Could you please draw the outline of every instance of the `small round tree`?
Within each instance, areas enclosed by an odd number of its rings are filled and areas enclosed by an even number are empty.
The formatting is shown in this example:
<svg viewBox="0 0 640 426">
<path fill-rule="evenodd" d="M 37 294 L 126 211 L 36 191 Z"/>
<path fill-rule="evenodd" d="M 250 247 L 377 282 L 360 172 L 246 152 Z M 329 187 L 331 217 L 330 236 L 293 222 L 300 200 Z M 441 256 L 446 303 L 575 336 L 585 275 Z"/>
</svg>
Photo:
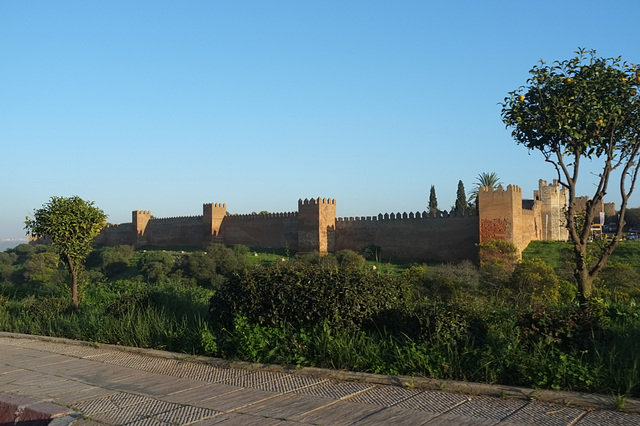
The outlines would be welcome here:
<svg viewBox="0 0 640 426">
<path fill-rule="evenodd" d="M 35 211 L 33 219 L 26 217 L 25 228 L 31 236 L 50 240 L 52 245 L 66 265 L 70 273 L 72 281 L 72 301 L 74 308 L 78 309 L 78 274 L 87 256 L 91 250 L 93 241 L 105 224 L 106 216 L 103 211 L 93 205 L 93 202 L 85 201 L 76 196 L 68 198 L 54 196 L 41 208 Z"/>
<path fill-rule="evenodd" d="M 517 143 L 542 153 L 544 159 L 555 167 L 560 184 L 568 190 L 567 226 L 574 249 L 575 268 L 574 276 L 583 301 L 591 296 L 594 281 L 620 240 L 629 198 L 633 191 L 638 173 L 640 142 L 640 98 L 637 91 L 640 81 L 640 67 L 624 62 L 619 58 L 596 58 L 596 52 L 579 49 L 576 57 L 549 65 L 542 62 L 530 70 L 531 76 L 523 87 L 509 93 L 502 104 L 502 118 L 507 127 L 513 129 L 512 135 Z M 591 224 L 607 192 L 613 170 L 619 174 L 619 193 L 621 201 L 616 238 L 606 244 L 596 253 L 587 249 L 591 226 L 579 226 L 576 216 L 580 215 L 586 224 Z M 576 186 L 582 161 L 600 162 L 599 181 L 583 212 L 576 212 Z"/>
</svg>

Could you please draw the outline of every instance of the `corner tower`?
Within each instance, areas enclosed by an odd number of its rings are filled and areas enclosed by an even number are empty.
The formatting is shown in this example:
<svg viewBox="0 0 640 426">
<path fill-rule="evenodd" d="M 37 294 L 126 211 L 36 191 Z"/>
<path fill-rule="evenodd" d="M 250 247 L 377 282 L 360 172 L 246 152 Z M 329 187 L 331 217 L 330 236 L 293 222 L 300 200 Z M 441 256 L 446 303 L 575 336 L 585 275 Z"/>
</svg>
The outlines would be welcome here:
<svg viewBox="0 0 640 426">
<path fill-rule="evenodd" d="M 478 196 L 478 208 L 480 227 L 480 243 L 485 243 L 492 239 L 507 241 L 516 245 L 521 252 L 526 248 L 527 240 L 525 244 L 521 239 L 523 223 L 522 216 L 522 192 L 520 187 L 513 185 L 508 185 L 505 191 L 501 185 L 496 189 L 484 187 L 479 189 Z"/>
</svg>

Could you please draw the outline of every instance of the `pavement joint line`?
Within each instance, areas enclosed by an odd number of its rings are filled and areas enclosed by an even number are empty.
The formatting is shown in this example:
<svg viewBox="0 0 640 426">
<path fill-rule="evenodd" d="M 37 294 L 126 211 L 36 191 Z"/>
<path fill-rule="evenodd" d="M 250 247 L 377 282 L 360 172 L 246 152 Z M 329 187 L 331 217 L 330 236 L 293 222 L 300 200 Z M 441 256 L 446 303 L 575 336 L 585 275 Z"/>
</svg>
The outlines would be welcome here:
<svg viewBox="0 0 640 426">
<path fill-rule="evenodd" d="M 527 404 L 523 405 L 499 421 L 508 421 L 509 418 L 515 416 L 516 414 L 517 413 L 525 408 L 529 403 L 529 401 Z"/>
<path fill-rule="evenodd" d="M 436 414 L 432 419 L 436 419 L 444 415 L 458 407 L 459 407 L 471 401 L 471 397 L 468 396 L 465 400 L 461 401 L 441 412 Z"/>
<path fill-rule="evenodd" d="M 345 382 L 358 382 L 403 387 L 403 383 L 411 382 L 416 390 L 426 390 L 443 391 L 453 393 L 471 395 L 481 395 L 493 397 L 504 397 L 528 401 L 534 396 L 538 402 L 586 408 L 615 411 L 614 397 L 598 394 L 578 393 L 565 391 L 539 390 L 528 388 L 513 386 L 443 380 L 410 376 L 389 376 L 376 374 L 334 370 L 312 367 L 303 367 L 262 364 L 239 361 L 232 361 L 209 357 L 177 354 L 159 350 L 103 344 L 46 336 L 42 336 L 5 332 L 0 332 L 0 338 L 8 338 L 46 341 L 81 346 L 87 346 L 99 349 L 114 350 L 159 358 L 170 359 L 182 362 L 192 362 L 205 364 L 220 368 L 228 368 L 249 371 L 259 371 L 306 375 Z M 640 399 L 634 398 L 628 398 L 625 410 L 627 414 L 640 414 Z"/>
</svg>

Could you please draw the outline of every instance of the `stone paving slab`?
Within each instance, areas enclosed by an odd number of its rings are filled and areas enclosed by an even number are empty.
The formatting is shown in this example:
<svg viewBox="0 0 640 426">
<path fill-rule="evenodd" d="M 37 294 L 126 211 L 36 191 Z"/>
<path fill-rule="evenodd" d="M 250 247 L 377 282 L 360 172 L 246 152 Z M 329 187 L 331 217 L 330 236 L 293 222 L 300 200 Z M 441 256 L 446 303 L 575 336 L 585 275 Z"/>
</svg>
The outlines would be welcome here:
<svg viewBox="0 0 640 426">
<path fill-rule="evenodd" d="M 0 333 L 0 391 L 36 396 L 82 413 L 85 417 L 73 424 L 78 426 L 113 425 L 243 425 L 309 425 L 313 424 L 360 425 L 392 424 L 431 425 L 565 425 L 640 424 L 640 415 L 590 409 L 591 405 L 611 404 L 610 398 L 600 395 L 542 392 L 534 393 L 552 402 L 533 402 L 526 399 L 534 390 L 454 382 L 446 382 L 315 369 L 293 369 L 283 366 L 264 366 L 154 351 L 87 344 L 66 340 Z M 436 391 L 445 384 L 447 389 L 468 390 L 468 394 Z M 517 399 L 488 397 L 496 393 L 521 396 Z M 634 410 L 639 401 L 630 399 L 627 406 Z M 402 387 L 402 383 L 412 383 L 412 389 Z M 567 406 L 571 401 L 579 401 L 579 405 Z"/>
<path fill-rule="evenodd" d="M 335 399 L 305 395 L 288 394 L 277 396 L 251 405 L 239 410 L 242 413 L 271 418 L 286 420 L 302 416 L 306 414 L 328 406 L 334 403 Z"/>
<path fill-rule="evenodd" d="M 359 421 L 363 420 L 368 417 L 378 413 L 384 410 L 382 406 L 361 404 L 342 401 L 337 401 L 332 404 L 327 405 L 317 410 L 298 416 L 291 418 L 291 420 L 314 424 L 335 425 L 346 425 L 359 424 Z"/>
</svg>

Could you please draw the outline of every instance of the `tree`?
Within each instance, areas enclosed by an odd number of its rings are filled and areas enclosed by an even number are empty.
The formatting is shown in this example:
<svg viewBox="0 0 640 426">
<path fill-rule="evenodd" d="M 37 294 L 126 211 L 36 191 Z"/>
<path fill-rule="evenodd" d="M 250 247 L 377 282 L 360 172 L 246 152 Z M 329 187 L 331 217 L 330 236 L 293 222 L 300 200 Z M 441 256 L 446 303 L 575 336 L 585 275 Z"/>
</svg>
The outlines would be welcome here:
<svg viewBox="0 0 640 426">
<path fill-rule="evenodd" d="M 468 205 L 465 191 L 463 182 L 459 179 L 457 191 L 457 196 L 455 206 L 455 210 L 460 212 L 464 212 L 468 209 Z"/>
<path fill-rule="evenodd" d="M 72 301 L 74 308 L 78 309 L 78 292 L 77 287 L 78 275 L 84 261 L 91 250 L 93 241 L 105 224 L 106 216 L 103 211 L 93 205 L 93 202 L 85 201 L 76 196 L 68 198 L 54 196 L 40 209 L 34 211 L 34 219 L 26 218 L 25 228 L 32 236 L 50 240 L 53 247 L 65 263 L 70 273 L 72 281 Z"/>
<path fill-rule="evenodd" d="M 432 185 L 430 189 L 429 203 L 428 205 L 430 214 L 436 214 L 438 210 L 437 207 L 437 200 L 436 196 L 435 187 Z"/>
<path fill-rule="evenodd" d="M 638 173 L 638 156 L 640 148 L 640 99 L 637 88 L 640 84 L 640 70 L 637 65 L 624 63 L 620 58 L 599 58 L 595 51 L 580 49 L 574 58 L 547 65 L 542 61 L 531 69 L 526 85 L 509 93 L 502 104 L 502 119 L 506 126 L 513 129 L 512 135 L 516 142 L 541 153 L 546 161 L 555 167 L 560 184 L 568 190 L 567 226 L 573 246 L 575 265 L 574 276 L 582 302 L 591 296 L 594 280 L 616 247 L 621 236 L 628 200 L 633 191 Z M 588 250 L 589 226 L 578 227 L 573 219 L 577 214 L 574 204 L 581 160 L 600 163 L 599 180 L 584 210 L 584 223 L 592 223 L 603 198 L 607 192 L 612 172 L 619 173 L 619 192 L 622 199 L 616 237 L 602 246 L 595 254 Z"/>
<path fill-rule="evenodd" d="M 477 205 L 477 199 L 480 188 L 486 187 L 492 189 L 502 184 L 498 176 L 495 172 L 487 173 L 489 172 L 483 172 L 478 175 L 473 189 L 470 194 L 469 199 L 469 204 Z"/>
</svg>

